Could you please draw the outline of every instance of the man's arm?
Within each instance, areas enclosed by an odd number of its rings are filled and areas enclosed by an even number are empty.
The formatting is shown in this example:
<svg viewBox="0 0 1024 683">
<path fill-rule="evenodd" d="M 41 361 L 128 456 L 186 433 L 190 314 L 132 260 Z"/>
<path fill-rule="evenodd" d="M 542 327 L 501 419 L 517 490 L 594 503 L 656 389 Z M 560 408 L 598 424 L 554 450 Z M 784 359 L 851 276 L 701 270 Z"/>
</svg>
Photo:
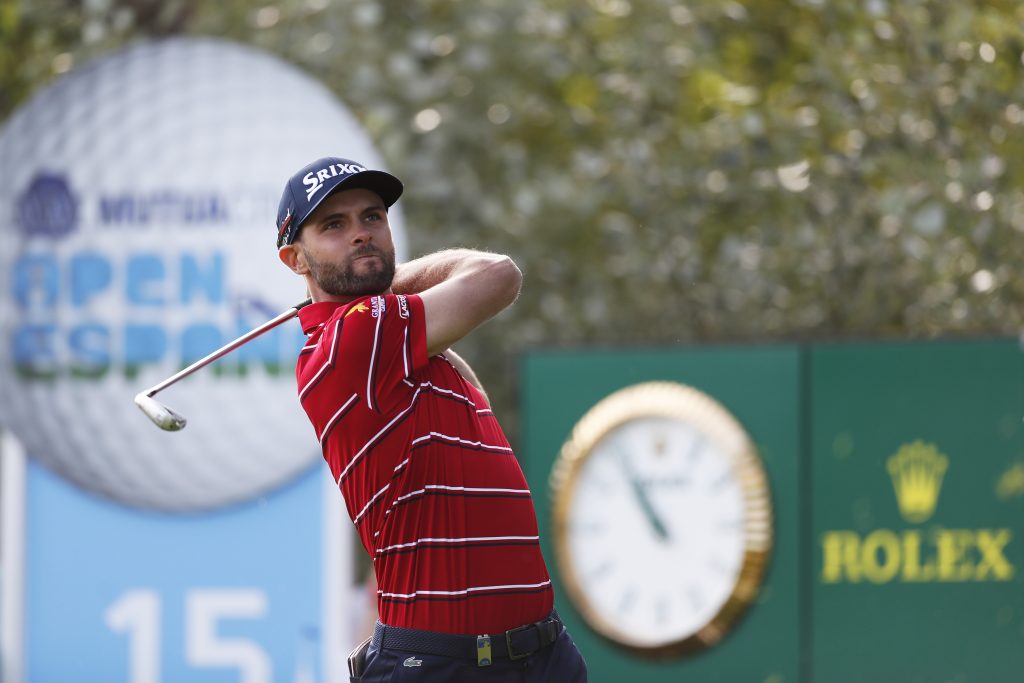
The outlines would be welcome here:
<svg viewBox="0 0 1024 683">
<path fill-rule="evenodd" d="M 515 263 L 507 256 L 465 249 L 453 249 L 439 252 L 416 259 L 397 267 L 392 289 L 396 293 L 419 293 L 424 306 L 427 351 L 430 356 L 440 353 L 512 303 L 518 295 L 523 277 Z"/>
</svg>

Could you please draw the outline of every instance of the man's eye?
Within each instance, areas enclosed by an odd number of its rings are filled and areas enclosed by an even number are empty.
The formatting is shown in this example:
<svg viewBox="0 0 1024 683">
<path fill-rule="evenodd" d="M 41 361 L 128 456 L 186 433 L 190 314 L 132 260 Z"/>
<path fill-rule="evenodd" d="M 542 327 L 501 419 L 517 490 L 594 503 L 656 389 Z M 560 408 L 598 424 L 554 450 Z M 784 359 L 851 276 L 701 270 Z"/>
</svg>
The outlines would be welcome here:
<svg viewBox="0 0 1024 683">
<path fill-rule="evenodd" d="M 382 216 L 378 213 L 372 213 L 367 215 L 367 220 L 372 222 L 381 220 Z"/>
</svg>

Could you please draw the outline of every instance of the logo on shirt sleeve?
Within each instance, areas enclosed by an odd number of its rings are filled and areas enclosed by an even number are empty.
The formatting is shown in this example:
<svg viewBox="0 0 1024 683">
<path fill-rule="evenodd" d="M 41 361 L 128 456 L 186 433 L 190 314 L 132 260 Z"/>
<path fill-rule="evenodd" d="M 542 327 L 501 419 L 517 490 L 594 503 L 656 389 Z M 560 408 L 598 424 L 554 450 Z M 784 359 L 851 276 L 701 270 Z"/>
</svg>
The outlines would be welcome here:
<svg viewBox="0 0 1024 683">
<path fill-rule="evenodd" d="M 370 309 L 363 303 L 361 302 L 350 308 L 346 313 L 344 317 L 347 317 L 355 313 L 361 313 L 365 312 Z"/>
<path fill-rule="evenodd" d="M 373 318 L 377 318 L 381 316 L 385 313 L 385 301 L 383 296 L 376 296 L 371 299 L 371 315 Z"/>
<path fill-rule="evenodd" d="M 396 298 L 398 303 L 399 309 L 399 316 L 404 319 L 408 319 L 410 315 L 409 310 L 407 299 L 406 295 L 398 295 Z"/>
</svg>

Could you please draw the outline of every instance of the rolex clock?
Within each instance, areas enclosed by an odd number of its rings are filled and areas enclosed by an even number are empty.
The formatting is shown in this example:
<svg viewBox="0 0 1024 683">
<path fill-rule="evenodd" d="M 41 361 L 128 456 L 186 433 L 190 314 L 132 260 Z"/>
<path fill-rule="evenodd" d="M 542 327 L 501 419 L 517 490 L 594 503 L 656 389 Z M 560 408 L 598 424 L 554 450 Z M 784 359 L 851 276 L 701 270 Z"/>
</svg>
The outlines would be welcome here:
<svg viewBox="0 0 1024 683">
<path fill-rule="evenodd" d="M 614 393 L 594 405 L 575 426 L 551 473 L 555 558 L 568 597 L 583 619 L 601 636 L 639 655 L 661 657 L 709 647 L 718 642 L 757 595 L 772 544 L 772 509 L 766 476 L 756 449 L 740 423 L 718 402 L 692 387 L 667 381 L 637 384 Z"/>
</svg>

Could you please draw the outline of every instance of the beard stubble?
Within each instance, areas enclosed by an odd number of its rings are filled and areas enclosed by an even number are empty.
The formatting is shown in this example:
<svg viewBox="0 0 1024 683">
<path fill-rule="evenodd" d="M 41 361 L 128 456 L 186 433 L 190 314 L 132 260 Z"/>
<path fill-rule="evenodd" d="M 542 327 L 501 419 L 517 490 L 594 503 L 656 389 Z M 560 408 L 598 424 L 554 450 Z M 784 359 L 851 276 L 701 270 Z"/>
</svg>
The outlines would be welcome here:
<svg viewBox="0 0 1024 683">
<path fill-rule="evenodd" d="M 395 272 L 395 255 L 393 250 L 389 253 L 369 243 L 351 255 L 346 263 L 341 265 L 317 260 L 307 251 L 303 251 L 311 274 L 319 287 L 328 295 L 340 297 L 354 297 L 379 294 L 385 291 L 391 286 Z M 362 273 L 356 273 L 353 266 L 355 259 L 368 255 L 379 256 L 382 265 Z"/>
</svg>

